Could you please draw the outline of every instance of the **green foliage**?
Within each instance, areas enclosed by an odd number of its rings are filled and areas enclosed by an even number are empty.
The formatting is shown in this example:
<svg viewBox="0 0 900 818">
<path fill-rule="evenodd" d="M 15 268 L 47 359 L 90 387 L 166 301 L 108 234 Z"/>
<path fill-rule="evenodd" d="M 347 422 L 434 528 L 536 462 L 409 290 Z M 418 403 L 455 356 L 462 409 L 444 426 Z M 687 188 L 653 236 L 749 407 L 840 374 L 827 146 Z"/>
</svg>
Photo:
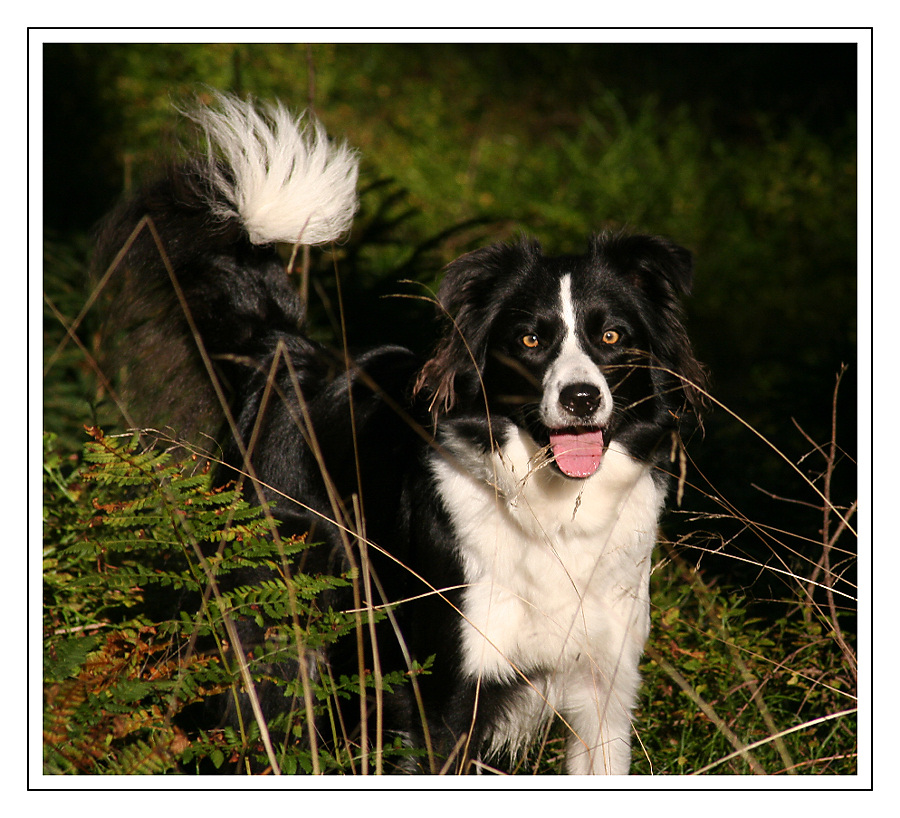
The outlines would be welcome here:
<svg viewBox="0 0 900 818">
<path fill-rule="evenodd" d="M 178 463 L 166 451 L 139 448 L 136 437 L 108 438 L 95 429 L 81 461 L 61 457 L 48 435 L 45 453 L 45 770 L 51 773 L 140 774 L 252 765 L 258 769 L 269 764 L 256 722 L 190 737 L 176 725 L 181 709 L 218 694 L 235 695 L 245 684 L 225 646 L 229 639 L 224 616 L 267 626 L 267 640 L 247 655 L 252 680 L 279 687 L 298 707 L 267 722 L 268 731 L 286 737 L 276 747 L 281 773 L 345 772 L 360 760 L 357 751 L 329 753 L 319 748 L 314 760 L 304 740 L 308 692 L 316 713 L 334 713 L 334 703 L 360 693 L 358 677 L 325 678 L 311 690 L 307 679 L 271 671 L 296 657 L 298 650 L 315 650 L 354 628 L 353 616 L 317 609 L 317 595 L 349 579 L 280 573 L 284 560 L 307 547 L 301 540 L 277 541 L 270 537 L 272 522 L 245 501 L 237 487 L 213 488 L 207 469 L 195 459 Z M 784 599 L 780 615 L 763 618 L 745 598 L 709 580 L 682 560 L 691 540 L 666 547 L 653 575 L 653 625 L 644 668 L 644 696 L 637 713 L 634 772 L 648 774 L 767 772 L 853 774 L 856 770 L 855 654 L 835 629 L 851 630 L 846 614 L 815 603 L 802 593 Z M 202 592 L 211 580 L 248 565 L 271 567 L 271 578 L 211 594 L 201 607 L 182 610 L 180 618 L 152 618 L 142 604 L 150 588 Z M 564 762 L 564 736 L 558 726 L 513 768 L 520 773 L 558 774 Z M 377 680 L 382 690 L 409 683 L 409 674 L 396 672 Z M 390 741 L 382 754 L 384 764 L 411 751 Z M 303 621 L 302 637 L 283 622 Z M 198 651 L 197 639 L 213 647 Z"/>
<path fill-rule="evenodd" d="M 296 664 L 298 656 L 332 642 L 356 626 L 356 617 L 316 606 L 320 593 L 349 583 L 349 578 L 313 576 L 287 571 L 288 562 L 309 546 L 302 540 L 272 537 L 274 521 L 244 500 L 239 486 L 213 487 L 208 467 L 194 457 L 178 463 L 170 452 L 141 447 L 138 437 L 109 438 L 93 427 L 81 461 L 60 457 L 52 435 L 45 436 L 44 501 L 44 587 L 45 771 L 49 773 L 158 773 L 189 769 L 205 760 L 217 767 L 246 758 L 264 766 L 272 761 L 262 749 L 258 724 L 195 738 L 179 729 L 177 715 L 186 707 L 220 694 L 238 695 L 249 679 L 281 689 L 284 696 L 301 701 L 309 680 L 271 673 L 272 666 Z M 303 738 L 303 708 L 268 723 L 268 730 L 286 729 L 276 762 L 286 770 L 313 769 Z M 248 654 L 248 675 L 242 674 L 227 643 L 235 638 L 227 624 L 245 619 L 267 626 L 266 640 Z M 329 680 L 311 694 L 322 712 L 334 697 L 347 697 L 360 689 L 354 677 Z M 222 591 L 223 577 L 248 566 L 271 571 L 269 579 Z M 156 592 L 196 602 L 161 618 L 148 603 Z M 318 769 L 338 769 L 352 759 L 346 754 L 342 762 L 320 750 Z M 394 674 L 379 682 L 387 688 L 408 682 L 407 674 Z M 302 637 L 281 623 L 302 621 Z"/>
<path fill-rule="evenodd" d="M 744 598 L 706 581 L 670 547 L 668 559 L 655 569 L 651 637 L 643 669 L 645 684 L 636 729 L 640 745 L 636 748 L 634 772 L 646 774 L 684 774 L 705 771 L 714 774 L 857 774 L 855 656 L 841 649 L 840 642 L 823 622 L 802 614 L 811 608 L 800 596 L 792 603 L 785 599 L 782 615 L 771 621 L 756 616 Z"/>
</svg>

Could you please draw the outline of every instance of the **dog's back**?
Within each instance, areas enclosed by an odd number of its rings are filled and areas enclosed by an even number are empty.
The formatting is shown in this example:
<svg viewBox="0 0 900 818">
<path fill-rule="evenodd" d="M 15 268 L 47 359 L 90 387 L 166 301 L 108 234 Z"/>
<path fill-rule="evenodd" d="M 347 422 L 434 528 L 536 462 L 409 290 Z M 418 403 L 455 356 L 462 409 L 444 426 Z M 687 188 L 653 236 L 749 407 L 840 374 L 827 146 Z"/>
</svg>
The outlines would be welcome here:
<svg viewBox="0 0 900 818">
<path fill-rule="evenodd" d="M 280 105 L 259 112 L 255 106 L 222 96 L 219 110 L 203 110 L 196 117 L 211 143 L 209 156 L 172 168 L 160 181 L 138 192 L 110 214 L 100 226 L 94 267 L 108 302 L 105 345 L 108 372 L 117 374 L 123 412 L 135 426 L 165 429 L 187 443 L 214 449 L 220 483 L 240 481 L 249 499 L 274 507 L 281 537 L 297 535 L 319 544 L 304 552 L 298 571 L 359 576 L 363 559 L 376 584 L 368 592 L 375 607 L 434 589 L 415 580 L 408 530 L 414 514 L 406 488 L 429 479 L 417 449 L 431 439 L 428 412 L 411 398 L 419 361 L 407 348 L 385 346 L 349 359 L 310 340 L 301 332 L 304 310 L 276 243 L 315 244 L 341 239 L 356 208 L 357 157 L 345 147 L 329 143 L 319 124 L 292 119 Z M 312 678 L 362 675 L 374 664 L 373 650 L 385 668 L 410 672 L 418 633 L 428 645 L 444 626 L 428 624 L 431 599 L 403 605 L 369 635 L 361 654 L 353 637 L 307 659 Z M 384 734 L 401 738 L 406 745 L 423 746 L 425 732 L 409 684 L 380 696 Z M 235 719 L 232 698 L 226 695 L 219 704 L 189 711 L 206 729 Z M 330 592 L 320 600 L 322 609 L 351 610 L 360 600 L 351 590 Z M 266 716 L 275 715 L 292 704 L 277 687 L 259 694 Z M 345 733 L 358 736 L 361 704 L 339 700 Z M 246 568 L 220 579 L 232 588 L 270 577 L 269 571 Z M 265 626 L 240 623 L 246 651 L 265 640 Z M 441 587 L 458 585 L 460 576 L 431 571 Z M 422 769 L 414 754 L 402 764 L 405 772 Z M 297 678 L 296 665 L 272 671 Z"/>
<path fill-rule="evenodd" d="M 170 169 L 162 179 L 128 199 L 105 219 L 100 229 L 94 263 L 96 278 L 109 281 L 106 295 L 112 299 L 107 329 L 111 371 L 125 370 L 128 380 L 123 384 L 125 404 L 141 426 L 168 423 L 182 434 L 208 430 L 223 418 L 223 405 L 211 374 L 211 359 L 239 380 L 249 376 L 246 366 L 230 366 L 224 355 L 263 359 L 281 340 L 296 341 L 303 311 L 296 292 L 275 249 L 275 243 L 316 244 L 337 240 L 348 230 L 356 207 L 357 158 L 345 145 L 332 146 L 318 122 L 293 118 L 283 106 L 271 106 L 262 113 L 253 106 L 222 95 L 218 109 L 202 108 L 194 116 L 208 139 L 208 155 Z"/>
</svg>

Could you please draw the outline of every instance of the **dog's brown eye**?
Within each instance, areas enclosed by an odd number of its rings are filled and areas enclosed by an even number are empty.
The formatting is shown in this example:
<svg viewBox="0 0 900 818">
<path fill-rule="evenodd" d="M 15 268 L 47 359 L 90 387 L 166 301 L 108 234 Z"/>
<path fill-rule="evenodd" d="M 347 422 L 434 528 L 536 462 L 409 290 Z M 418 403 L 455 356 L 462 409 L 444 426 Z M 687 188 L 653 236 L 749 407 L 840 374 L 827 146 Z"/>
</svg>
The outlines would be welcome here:
<svg viewBox="0 0 900 818">
<path fill-rule="evenodd" d="M 530 349 L 534 349 L 538 347 L 540 343 L 538 337 L 534 334 L 527 334 L 521 337 L 521 343 L 526 347 Z"/>
<path fill-rule="evenodd" d="M 618 343 L 621 337 L 620 333 L 614 330 L 607 330 L 602 337 L 603 342 L 607 344 L 613 345 Z"/>
</svg>

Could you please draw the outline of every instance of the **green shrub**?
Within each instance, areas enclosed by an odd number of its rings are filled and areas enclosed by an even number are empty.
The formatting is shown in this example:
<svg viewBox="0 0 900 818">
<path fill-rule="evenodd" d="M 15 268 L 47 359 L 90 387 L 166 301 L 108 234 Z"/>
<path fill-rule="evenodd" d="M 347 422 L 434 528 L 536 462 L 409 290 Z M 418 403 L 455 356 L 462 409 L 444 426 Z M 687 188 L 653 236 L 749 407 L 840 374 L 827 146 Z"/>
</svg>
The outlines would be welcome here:
<svg viewBox="0 0 900 818">
<path fill-rule="evenodd" d="M 276 521 L 245 501 L 236 486 L 216 487 L 196 456 L 179 463 L 159 448 L 141 449 L 138 436 L 112 438 L 90 428 L 92 438 L 78 467 L 66 469 L 48 435 L 45 452 L 44 646 L 45 652 L 45 771 L 53 773 L 146 773 L 187 769 L 207 758 L 215 767 L 247 761 L 289 772 L 334 770 L 360 763 L 350 747 L 339 756 L 320 749 L 315 759 L 304 740 L 309 712 L 326 712 L 333 699 L 359 690 L 358 678 L 327 679 L 317 687 L 301 674 L 304 657 L 361 625 L 357 616 L 316 606 L 321 592 L 350 583 L 350 577 L 309 576 L 291 570 L 292 560 L 309 545 L 301 539 L 272 537 Z M 177 724 L 180 712 L 213 696 L 247 693 L 262 683 L 278 688 L 296 704 L 279 720 L 241 724 L 239 728 L 190 738 Z M 265 642 L 244 653 L 234 625 L 245 618 L 267 626 Z M 271 579 L 226 589 L 222 579 L 246 566 L 270 569 Z M 153 614 L 152 596 L 161 592 L 173 599 L 193 600 L 193 605 L 172 605 L 162 617 Z M 406 677 L 396 674 L 376 681 L 380 685 L 404 684 Z M 293 676 L 273 673 L 272 667 L 297 667 Z M 273 746 L 269 733 L 282 736 L 281 743 Z"/>
</svg>

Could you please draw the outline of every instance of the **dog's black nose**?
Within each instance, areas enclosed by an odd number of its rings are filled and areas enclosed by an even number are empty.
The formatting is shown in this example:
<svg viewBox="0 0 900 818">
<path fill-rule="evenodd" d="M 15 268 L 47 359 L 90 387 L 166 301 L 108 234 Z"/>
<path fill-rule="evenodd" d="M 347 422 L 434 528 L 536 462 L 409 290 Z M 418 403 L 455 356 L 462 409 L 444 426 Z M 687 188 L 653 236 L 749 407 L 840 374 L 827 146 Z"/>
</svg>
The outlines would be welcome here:
<svg viewBox="0 0 900 818">
<path fill-rule="evenodd" d="M 580 418 L 587 418 L 598 409 L 602 401 L 602 393 L 598 387 L 587 383 L 578 383 L 566 386 L 560 391 L 559 403 L 569 413 Z"/>
</svg>

